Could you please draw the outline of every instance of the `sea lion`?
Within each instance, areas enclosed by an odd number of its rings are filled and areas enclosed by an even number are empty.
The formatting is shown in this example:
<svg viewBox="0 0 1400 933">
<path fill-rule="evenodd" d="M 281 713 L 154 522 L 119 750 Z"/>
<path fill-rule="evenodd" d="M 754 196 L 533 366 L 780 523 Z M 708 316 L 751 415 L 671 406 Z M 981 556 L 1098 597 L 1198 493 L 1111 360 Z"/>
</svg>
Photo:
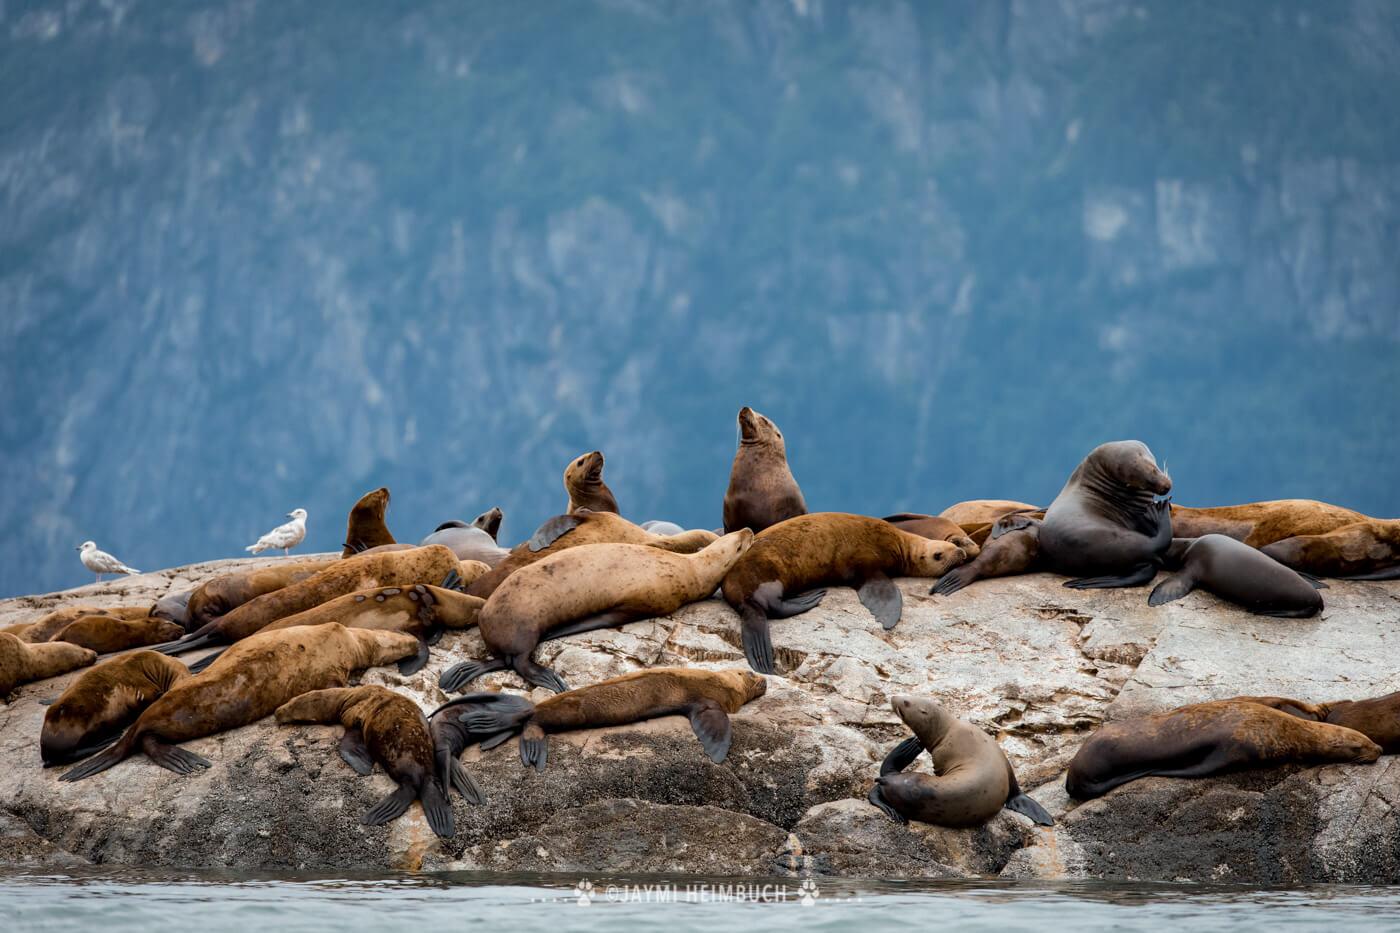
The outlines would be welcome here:
<svg viewBox="0 0 1400 933">
<path fill-rule="evenodd" d="M 746 406 L 738 412 L 739 440 L 723 505 L 723 526 L 726 533 L 747 527 L 758 533 L 787 519 L 808 513 L 805 500 L 788 464 L 783 434 L 769 418 Z"/>
<path fill-rule="evenodd" d="M 0 627 L 0 633 L 9 634 L 21 639 L 23 641 L 22 635 L 32 626 L 32 623 L 18 623 Z"/>
<path fill-rule="evenodd" d="M 64 642 L 29 644 L 8 633 L 0 633 L 0 700 L 21 684 L 63 674 L 92 664 L 97 656 L 94 651 Z"/>
<path fill-rule="evenodd" d="M 895 626 L 902 615 L 902 597 L 890 576 L 937 577 L 966 558 L 965 552 L 955 545 L 910 534 L 876 518 L 843 513 L 813 513 L 789 519 L 760 532 L 752 546 L 722 581 L 723 598 L 740 614 L 744 652 L 754 670 L 768 674 L 776 672 L 768 621 L 791 617 L 816 607 L 824 596 L 826 584 L 856 586 L 861 601 L 887 631 Z"/>
<path fill-rule="evenodd" d="M 49 613 L 37 620 L 24 633 L 23 640 L 30 643 L 47 642 L 73 622 L 79 619 L 92 616 L 105 616 L 115 619 L 139 619 L 147 616 L 147 608 L 131 606 L 106 608 L 86 606 L 69 606 Z"/>
<path fill-rule="evenodd" d="M 1042 521 L 1028 517 L 1032 513 L 1015 513 L 999 518 L 993 525 L 993 533 L 985 542 L 976 558 L 945 573 L 930 590 L 930 594 L 948 596 L 981 579 L 1029 573 L 1035 569 L 1039 550 L 1039 535 Z"/>
<path fill-rule="evenodd" d="M 1383 754 L 1400 754 L 1400 692 L 1394 692 L 1380 697 L 1354 701 L 1344 700 L 1319 704 L 1318 709 L 1324 722 L 1358 731 L 1380 746 Z"/>
<path fill-rule="evenodd" d="M 723 537 L 696 554 L 682 555 L 643 545 L 601 544 L 570 548 L 520 570 L 507 579 L 480 610 L 478 626 L 492 659 L 457 664 L 442 675 L 439 685 L 445 690 L 458 690 L 483 674 L 512 668 L 528 683 L 562 692 L 569 689 L 556 673 L 535 663 L 531 656 L 540 641 L 626 624 L 638 620 L 668 615 L 682 606 L 709 596 L 754 539 L 746 529 Z"/>
<path fill-rule="evenodd" d="M 382 825 L 399 817 L 418 798 L 430 828 L 442 839 L 454 834 L 454 816 L 437 775 L 435 751 L 427 720 L 416 704 L 406 697 L 384 687 L 367 685 L 314 690 L 296 697 L 275 709 L 278 724 L 309 723 L 339 723 L 346 728 L 339 745 L 341 758 L 359 775 L 369 776 L 376 761 L 397 784 L 398 788 L 362 816 L 364 825 Z"/>
<path fill-rule="evenodd" d="M 471 525 L 487 532 L 494 541 L 498 540 L 499 530 L 503 520 L 503 511 L 498 507 L 494 507 L 479 515 L 472 521 Z"/>
<path fill-rule="evenodd" d="M 155 648 L 167 654 L 179 654 L 209 645 L 236 642 L 285 617 L 308 610 L 348 593 L 380 587 L 409 587 L 420 583 L 447 587 L 453 585 L 459 577 L 460 563 L 449 549 L 440 545 L 332 561 L 325 569 L 249 601 L 181 639 Z"/>
<path fill-rule="evenodd" d="M 614 513 L 582 511 L 553 517 L 541 525 L 528 540 L 513 548 L 507 558 L 492 568 L 491 572 L 469 584 L 465 592 L 471 595 L 488 598 L 502 582 L 518 569 L 565 549 L 585 544 L 606 543 L 642 544 L 681 554 L 695 553 L 717 540 L 718 536 L 707 530 L 691 530 L 679 535 L 668 536 L 652 534 Z"/>
<path fill-rule="evenodd" d="M 1314 500 L 1302 499 L 1287 499 L 1256 502 L 1230 506 L 1195 508 L 1172 505 L 1171 512 L 1174 536 L 1181 538 L 1198 537 L 1213 533 L 1229 536 L 1257 548 L 1294 536 L 1324 534 L 1346 525 L 1367 520 L 1367 516 L 1353 510 Z"/>
<path fill-rule="evenodd" d="M 385 513 L 390 502 L 390 490 L 386 487 L 381 487 L 363 495 L 350 510 L 347 521 L 347 528 L 342 557 L 349 557 L 374 547 L 395 543 L 395 539 L 389 531 L 385 523 Z"/>
<path fill-rule="evenodd" d="M 338 563 L 335 558 L 319 558 L 297 561 L 270 561 L 262 565 L 215 577 L 198 586 L 191 595 L 188 604 L 189 619 L 187 629 L 193 632 L 258 597 L 306 579 Z"/>
<path fill-rule="evenodd" d="M 616 513 L 620 511 L 615 497 L 603 480 L 604 457 L 600 451 L 595 450 L 581 456 L 570 463 L 563 472 L 563 484 L 569 498 L 566 512 L 573 512 L 579 509 L 586 509 L 593 512 L 605 512 Z"/>
<path fill-rule="evenodd" d="M 1264 703 L 1269 698 L 1240 698 L 1191 705 L 1135 719 L 1104 723 L 1080 748 L 1069 766 L 1065 786 L 1070 796 L 1083 800 L 1098 797 L 1118 786 L 1145 776 L 1198 778 L 1229 771 L 1288 763 L 1373 762 L 1381 755 L 1381 747 L 1358 731 L 1341 726 L 1307 720 Z"/>
<path fill-rule="evenodd" d="M 1109 442 L 1094 449 L 1076 468 L 1047 511 L 1039 534 L 1039 559 L 1048 570 L 1076 578 L 1063 584 L 1072 588 L 1109 588 L 1138 586 L 1154 578 L 1173 536 L 1168 501 L 1157 502 L 1154 497 L 1171 491 L 1171 479 L 1157 467 L 1152 451 L 1139 440 Z"/>
<path fill-rule="evenodd" d="M 82 617 L 70 623 L 52 637 L 51 642 L 65 642 L 94 650 L 101 655 L 151 645 L 165 643 L 183 636 L 186 630 L 176 623 L 151 617 L 129 620 L 103 615 L 91 615 Z"/>
<path fill-rule="evenodd" d="M 1210 534 L 1192 539 L 1180 539 L 1175 553 L 1183 562 L 1180 570 L 1156 586 L 1148 598 L 1149 606 L 1157 606 L 1182 598 L 1199 586 L 1256 614 L 1278 617 L 1299 618 L 1311 617 L 1321 611 L 1324 601 L 1313 584 L 1288 567 L 1264 553 L 1225 535 Z"/>
<path fill-rule="evenodd" d="M 113 742 L 142 711 L 176 683 L 189 677 L 190 673 L 180 661 L 153 651 L 141 650 L 107 660 L 78 676 L 46 711 L 40 738 L 41 757 L 45 767 L 69 763 L 95 753 Z"/>
<path fill-rule="evenodd" d="M 947 508 L 940 513 L 940 517 L 946 518 L 960 525 L 972 525 L 991 524 L 1003 515 L 1018 512 L 1034 512 L 1039 510 L 1038 506 L 1012 500 L 996 500 L 984 499 L 962 501 Z"/>
<path fill-rule="evenodd" d="M 895 711 L 915 734 L 895 747 L 881 765 L 880 774 L 867 799 L 897 822 L 916 821 L 950 827 L 969 827 L 983 825 L 1004 807 L 1020 813 L 1043 826 L 1055 823 L 1044 807 L 1021 791 L 1011 764 L 995 739 L 980 729 L 956 717 L 932 699 L 896 695 L 891 702 Z M 935 775 L 901 773 L 926 749 L 932 757 Z"/>
<path fill-rule="evenodd" d="M 536 704 L 523 697 L 500 693 L 474 693 L 448 702 L 432 714 L 439 754 L 455 760 L 467 744 L 482 742 L 484 748 L 494 747 L 521 731 L 520 753 L 523 763 L 542 771 L 547 764 L 547 733 L 624 725 L 668 715 L 686 715 L 706 754 L 717 764 L 725 760 L 733 737 L 729 714 L 737 713 L 745 704 L 765 694 L 766 683 L 763 677 L 746 671 L 711 671 L 682 668 L 659 668 L 633 672 L 549 697 Z"/>
<path fill-rule="evenodd" d="M 76 781 L 100 773 L 137 752 L 144 752 L 155 764 L 181 774 L 209 766 L 208 760 L 175 744 L 246 725 L 268 715 L 294 697 L 313 690 L 347 685 L 351 673 L 367 667 L 388 664 L 417 653 L 417 639 L 399 632 L 347 628 L 335 622 L 255 634 L 234 645 L 205 672 L 178 683 L 145 710 L 114 745 L 79 764 L 61 776 L 63 781 Z"/>
<path fill-rule="evenodd" d="M 1327 533 L 1295 535 L 1264 546 L 1261 551 L 1288 567 L 1310 574 L 1344 579 L 1377 581 L 1400 579 L 1400 519 L 1383 520 L 1372 519 L 1344 525 Z"/>
<path fill-rule="evenodd" d="M 442 524 L 420 542 L 420 546 L 439 544 L 450 547 L 459 559 L 480 561 L 491 567 L 497 566 L 509 556 L 510 550 L 500 546 L 493 535 L 485 528 L 474 523 L 470 525 L 454 520 Z"/>
<path fill-rule="evenodd" d="M 189 622 L 189 601 L 193 594 L 194 590 L 190 589 L 184 591 L 168 593 L 156 602 L 149 610 L 149 615 L 154 618 L 176 623 L 186 630 Z"/>
<path fill-rule="evenodd" d="M 913 513 L 898 513 L 881 519 L 904 531 L 933 540 L 940 540 L 952 543 L 963 549 L 970 561 L 980 553 L 980 544 L 972 539 L 960 525 L 940 516 L 932 516 Z"/>
<path fill-rule="evenodd" d="M 671 536 L 685 533 L 686 529 L 675 523 L 663 520 L 651 520 L 641 523 L 640 527 L 652 534 L 664 536 Z"/>
</svg>

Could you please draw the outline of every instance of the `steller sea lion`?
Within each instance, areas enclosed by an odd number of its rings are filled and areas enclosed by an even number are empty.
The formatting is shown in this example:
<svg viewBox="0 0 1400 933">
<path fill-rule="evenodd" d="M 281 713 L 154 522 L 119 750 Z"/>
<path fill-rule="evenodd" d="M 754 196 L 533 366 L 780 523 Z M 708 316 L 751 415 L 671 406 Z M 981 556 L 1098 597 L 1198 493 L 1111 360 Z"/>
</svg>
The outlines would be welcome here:
<svg viewBox="0 0 1400 933">
<path fill-rule="evenodd" d="M 92 664 L 97 656 L 94 651 L 64 642 L 52 642 L 29 644 L 8 633 L 0 633 L 0 700 L 9 694 L 15 687 L 33 681 L 60 675 Z"/>
<path fill-rule="evenodd" d="M 1171 512 L 1174 537 L 1191 538 L 1213 533 L 1226 535 L 1258 548 L 1286 538 L 1302 535 L 1324 534 L 1348 524 L 1366 520 L 1367 516 L 1355 511 L 1315 500 L 1289 499 L 1265 501 L 1231 506 L 1196 508 L 1172 505 Z"/>
<path fill-rule="evenodd" d="M 1199 586 L 1256 614 L 1278 617 L 1300 618 L 1311 617 L 1322 610 L 1323 601 L 1314 584 L 1263 552 L 1225 535 L 1209 534 L 1197 538 L 1180 540 L 1173 546 L 1172 557 L 1182 560 L 1182 568 L 1154 588 L 1148 600 L 1150 606 L 1158 606 L 1182 598 Z"/>
<path fill-rule="evenodd" d="M 1027 503 L 1010 500 L 968 500 L 957 503 L 940 512 L 940 517 L 946 518 L 960 525 L 974 525 L 991 524 L 1003 515 L 1020 512 L 1039 512 L 1039 507 Z"/>
<path fill-rule="evenodd" d="M 556 673 L 535 663 L 531 656 L 539 642 L 670 614 L 686 604 L 708 597 L 754 539 L 747 529 L 725 536 L 694 555 L 677 554 L 644 545 L 600 544 L 569 548 L 517 571 L 501 585 L 481 609 L 477 624 L 492 659 L 456 664 L 441 676 L 440 687 L 456 691 L 483 674 L 512 668 L 529 683 L 562 692 L 569 689 Z"/>
<path fill-rule="evenodd" d="M 105 661 L 79 675 L 46 711 L 40 738 L 41 757 L 45 767 L 69 763 L 95 753 L 115 741 L 129 724 L 148 706 L 176 683 L 189 677 L 190 673 L 180 661 L 153 651 L 141 650 Z"/>
<path fill-rule="evenodd" d="M 1380 697 L 1358 700 L 1342 700 L 1315 704 L 1290 698 L 1249 696 L 1232 698 L 1231 702 L 1241 703 L 1248 702 L 1258 703 L 1306 720 L 1325 723 L 1356 730 L 1381 747 L 1382 754 L 1400 754 L 1400 692 L 1394 692 Z"/>
<path fill-rule="evenodd" d="M 494 541 L 498 540 L 499 531 L 503 520 L 503 510 L 498 507 L 494 507 L 477 516 L 470 525 L 474 527 L 486 531 Z"/>
<path fill-rule="evenodd" d="M 1307 720 L 1278 708 L 1274 698 L 1245 697 L 1190 705 L 1135 719 L 1105 723 L 1080 747 L 1068 769 L 1065 787 L 1072 798 L 1087 799 L 1098 797 L 1123 784 L 1148 776 L 1196 778 L 1237 770 L 1288 763 L 1375 762 L 1382 749 L 1362 733 L 1346 727 Z"/>
<path fill-rule="evenodd" d="M 22 640 L 31 643 L 47 642 L 73 622 L 79 619 L 92 616 L 106 616 L 110 618 L 124 620 L 146 618 L 147 608 L 126 606 L 122 607 L 103 608 L 87 606 L 69 606 L 49 613 L 34 622 L 24 633 Z"/>
<path fill-rule="evenodd" d="M 156 602 L 148 611 L 151 617 L 176 623 L 186 630 L 189 622 L 189 601 L 193 594 L 194 589 L 168 593 Z"/>
<path fill-rule="evenodd" d="M 495 567 L 509 556 L 510 551 L 500 546 L 488 530 L 474 523 L 470 525 L 454 520 L 442 524 L 420 542 L 420 546 L 439 544 L 450 547 L 460 560 L 472 560 L 484 562 L 489 567 Z"/>
<path fill-rule="evenodd" d="M 215 577 L 196 587 L 189 599 L 187 630 L 194 632 L 255 598 L 308 578 L 338 562 L 333 558 L 317 558 L 292 562 L 283 560 L 269 561 L 259 566 Z"/>
<path fill-rule="evenodd" d="M 900 513 L 880 519 L 899 529 L 932 540 L 940 540 L 952 543 L 963 549 L 969 560 L 974 558 L 980 553 L 980 544 L 972 539 L 961 526 L 945 518 L 914 513 Z"/>
<path fill-rule="evenodd" d="M 723 526 L 726 533 L 747 527 L 757 533 L 787 519 L 808 513 L 806 503 L 788 464 L 782 432 L 769 418 L 746 406 L 738 412 L 739 441 L 723 503 Z"/>
<path fill-rule="evenodd" d="M 1295 535 L 1264 546 L 1262 552 L 1290 568 L 1310 574 L 1352 580 L 1372 581 L 1400 579 L 1400 519 L 1371 519 L 1341 526 L 1327 533 Z"/>
<path fill-rule="evenodd" d="M 531 703 L 527 698 L 501 693 L 477 693 L 450 701 L 431 714 L 438 753 L 454 762 L 465 746 L 480 741 L 483 748 L 492 748 L 521 731 L 520 753 L 523 763 L 544 771 L 548 752 L 546 733 L 624 725 L 668 715 L 685 715 L 710 759 L 718 764 L 725 760 L 733 737 L 729 716 L 767 691 L 764 677 L 745 671 L 710 671 L 681 668 L 659 668 L 629 673 Z"/>
<path fill-rule="evenodd" d="M 600 451 L 595 450 L 581 456 L 570 463 L 563 473 L 563 484 L 569 498 L 566 513 L 582 509 L 597 512 L 620 513 L 619 507 L 613 494 L 603 480 L 604 457 Z"/>
<path fill-rule="evenodd" d="M 1035 569 L 1039 550 L 1040 520 L 1030 518 L 1030 512 L 1005 515 L 992 525 L 993 532 L 985 542 L 976 558 L 947 572 L 930 590 L 930 594 L 948 596 L 981 579 L 1030 573 Z"/>
<path fill-rule="evenodd" d="M 399 787 L 362 816 L 364 825 L 383 825 L 401 816 L 415 799 L 419 800 L 430 828 L 442 839 L 454 834 L 454 816 L 437 774 L 435 751 L 427 720 L 415 702 L 384 687 L 370 685 L 314 690 L 296 697 L 275 709 L 277 723 L 339 723 L 346 728 L 338 747 L 342 758 L 358 775 L 369 776 L 376 761 Z"/>
<path fill-rule="evenodd" d="M 896 625 L 902 615 L 902 596 L 889 576 L 937 577 L 966 558 L 965 552 L 953 544 L 909 534 L 879 519 L 844 513 L 813 513 L 789 519 L 760 532 L 752 546 L 722 581 L 723 598 L 740 614 L 744 652 L 754 670 L 768 674 L 775 672 L 769 620 L 791 617 L 816 607 L 825 595 L 824 585 L 855 585 L 862 603 L 888 631 Z"/>
<path fill-rule="evenodd" d="M 448 586 L 459 577 L 460 563 L 449 549 L 440 545 L 333 560 L 326 568 L 310 576 L 254 598 L 181 639 L 154 648 L 168 654 L 179 654 L 209 645 L 235 642 L 282 618 L 311 609 L 348 593 L 380 587 L 409 587 L 419 583 Z"/>
<path fill-rule="evenodd" d="M 1100 444 L 1078 465 L 1047 511 L 1041 527 L 1039 558 L 1047 570 L 1076 578 L 1063 584 L 1072 588 L 1108 588 L 1138 586 L 1154 578 L 1173 536 L 1168 502 L 1154 499 L 1171 491 L 1171 479 L 1157 467 L 1152 451 L 1140 441 L 1130 440 Z"/>
<path fill-rule="evenodd" d="M 150 617 L 132 620 L 103 615 L 90 615 L 74 620 L 51 638 L 50 642 L 65 642 L 92 649 L 101 655 L 156 644 L 165 643 L 183 636 L 186 630 L 176 623 Z"/>
<path fill-rule="evenodd" d="M 177 683 L 145 710 L 114 745 L 79 764 L 61 776 L 64 781 L 78 781 L 105 770 L 137 752 L 144 752 L 155 764 L 181 774 L 210 766 L 208 760 L 175 744 L 246 725 L 268 715 L 294 697 L 313 690 L 346 685 L 352 672 L 368 667 L 392 663 L 417 652 L 417 641 L 413 636 L 398 632 L 346 628 L 334 622 L 251 635 L 229 649 L 207 671 Z"/>
<path fill-rule="evenodd" d="M 390 490 L 386 487 L 381 487 L 363 495 L 348 513 L 346 536 L 341 557 L 349 557 L 374 547 L 395 543 L 395 539 L 389 531 L 385 522 L 385 513 L 390 502 Z"/>
<path fill-rule="evenodd" d="M 1021 791 L 1010 762 L 995 739 L 968 722 L 958 719 L 932 699 L 898 696 L 892 699 L 893 709 L 915 734 L 897 745 L 882 762 L 879 776 L 867 799 L 897 822 L 916 821 L 950 827 L 981 826 L 1004 807 L 1020 813 L 1041 825 L 1053 825 L 1054 821 L 1041 805 Z M 926 749 L 932 757 L 935 775 L 901 773 Z"/>
<path fill-rule="evenodd" d="M 23 640 L 22 635 L 31 627 L 33 623 L 17 623 L 0 627 L 0 633 L 12 635 Z"/>
</svg>

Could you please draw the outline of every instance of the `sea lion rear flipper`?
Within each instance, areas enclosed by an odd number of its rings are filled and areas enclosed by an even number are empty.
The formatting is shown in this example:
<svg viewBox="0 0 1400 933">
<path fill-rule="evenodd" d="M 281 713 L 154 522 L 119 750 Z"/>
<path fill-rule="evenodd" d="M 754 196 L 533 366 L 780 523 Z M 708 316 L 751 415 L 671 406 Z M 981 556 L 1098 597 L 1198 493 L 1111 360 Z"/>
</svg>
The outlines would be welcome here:
<svg viewBox="0 0 1400 933">
<path fill-rule="evenodd" d="M 1106 576 L 1072 579 L 1063 584 L 1066 588 L 1085 589 L 1110 588 L 1122 588 L 1138 586 L 1151 581 L 1156 574 L 1158 568 L 1152 563 L 1144 563 L 1134 568 L 1126 574 L 1115 576 Z"/>
<path fill-rule="evenodd" d="M 1185 572 L 1180 572 L 1165 580 L 1153 589 L 1148 601 L 1148 606 L 1159 606 L 1182 598 L 1191 592 L 1195 587 L 1195 580 L 1191 575 Z"/>
<path fill-rule="evenodd" d="M 502 744 L 515 735 L 515 730 L 506 730 L 492 736 L 480 743 L 479 747 L 483 752 L 494 748 Z"/>
<path fill-rule="evenodd" d="M 455 833 L 455 821 L 451 806 L 435 780 L 425 780 L 420 789 L 419 798 L 427 823 L 434 833 L 441 838 L 449 838 Z"/>
<path fill-rule="evenodd" d="M 899 622 L 902 612 L 902 597 L 899 590 L 886 574 L 876 571 L 858 588 L 858 595 L 861 602 L 875 617 L 886 631 L 891 630 Z"/>
<path fill-rule="evenodd" d="M 823 589 L 814 589 L 786 599 L 772 599 L 767 608 L 766 617 L 773 619 L 786 619 L 806 612 L 817 607 L 823 600 L 827 591 Z"/>
<path fill-rule="evenodd" d="M 769 621 L 766 615 L 761 609 L 746 602 L 741 609 L 741 635 L 745 655 L 753 670 L 765 674 L 775 674 L 773 647 L 769 630 Z"/>
<path fill-rule="evenodd" d="M 520 755 L 523 763 L 541 772 L 546 768 L 548 752 L 548 742 L 547 737 L 541 727 L 531 722 L 522 732 L 520 742 Z"/>
<path fill-rule="evenodd" d="M 363 825 L 380 825 L 390 822 L 404 813 L 417 795 L 415 788 L 406 783 L 401 783 L 394 792 L 388 795 L 363 815 L 362 820 Z"/>
<path fill-rule="evenodd" d="M 647 614 L 616 610 L 585 617 L 552 629 L 540 638 L 541 642 L 602 629 L 613 628 L 651 617 Z"/>
<path fill-rule="evenodd" d="M 711 699 L 705 699 L 691 705 L 688 714 L 692 728 L 711 760 L 716 763 L 721 763 L 725 760 L 732 741 L 732 726 L 727 713 L 718 703 Z"/>
<path fill-rule="evenodd" d="M 1300 571 L 1294 571 L 1316 589 L 1326 589 L 1330 588 L 1328 584 L 1314 575 Z"/>
<path fill-rule="evenodd" d="M 550 689 L 557 693 L 567 692 L 569 688 L 559 675 L 552 670 L 533 662 L 528 656 L 520 655 L 514 658 L 512 666 L 518 675 L 532 685 Z"/>
<path fill-rule="evenodd" d="M 901 772 L 915 761 L 924 749 L 922 743 L 916 735 L 907 738 L 894 747 L 882 762 L 880 772 L 882 776 L 890 773 Z"/>
<path fill-rule="evenodd" d="M 439 684 L 440 688 L 446 691 L 457 691 L 482 675 L 507 670 L 507 665 L 502 658 L 491 658 L 485 661 L 475 661 L 461 662 L 446 670 L 440 677 Z"/>
<path fill-rule="evenodd" d="M 534 713 L 534 704 L 522 696 L 501 693 L 472 695 L 468 702 L 456 704 L 464 708 L 457 716 L 458 721 L 466 724 L 473 735 L 490 736 L 503 732 L 511 733 Z"/>
<path fill-rule="evenodd" d="M 226 649 L 222 649 L 206 656 L 190 664 L 188 668 L 191 674 L 196 674 L 205 670 L 224 653 Z"/>
<path fill-rule="evenodd" d="M 548 547 L 559 538 L 578 527 L 582 520 L 578 514 L 568 514 L 553 517 L 540 526 L 527 541 L 527 547 L 532 552 L 536 552 Z"/>
<path fill-rule="evenodd" d="M 448 764 L 448 771 L 451 787 L 457 791 L 470 805 L 485 805 L 486 797 L 477 784 L 458 759 L 451 757 Z"/>
<path fill-rule="evenodd" d="M 464 591 L 465 587 L 457 570 L 452 570 L 446 576 L 440 585 L 440 588 L 450 590 L 459 591 Z"/>
<path fill-rule="evenodd" d="M 883 812 L 894 821 L 903 824 L 907 824 L 908 820 L 891 806 L 882 794 L 881 787 L 878 782 L 872 787 L 867 800 Z"/>
<path fill-rule="evenodd" d="M 1054 819 L 1038 802 L 1024 793 L 1020 793 L 1008 799 L 1004 804 L 1004 808 L 1021 814 L 1029 818 L 1038 825 L 1047 826 L 1054 825 Z"/>
<path fill-rule="evenodd" d="M 1376 581 L 1395 580 L 1400 579 L 1400 564 L 1391 567 L 1378 570 L 1365 574 L 1340 577 L 1335 577 L 1338 579 L 1353 581 Z"/>
<path fill-rule="evenodd" d="M 215 635 L 195 633 L 171 642 L 150 646 L 148 650 L 153 650 L 163 654 L 176 655 L 204 647 L 215 642 Z"/>
<path fill-rule="evenodd" d="M 427 640 L 421 637 L 418 640 L 418 649 L 415 655 L 401 659 L 398 663 L 398 670 L 401 676 L 409 676 L 421 670 L 429 660 L 429 649 Z"/>
<path fill-rule="evenodd" d="M 209 760 L 199 755 L 174 745 L 163 742 L 151 735 L 143 736 L 141 746 L 148 758 L 161 767 L 179 774 L 189 774 L 196 770 L 208 768 L 212 765 Z"/>
<path fill-rule="evenodd" d="M 339 742 L 338 749 L 341 757 L 355 772 L 363 776 L 371 774 L 373 767 L 373 760 L 367 748 L 362 730 L 358 728 L 347 728 Z"/>
</svg>

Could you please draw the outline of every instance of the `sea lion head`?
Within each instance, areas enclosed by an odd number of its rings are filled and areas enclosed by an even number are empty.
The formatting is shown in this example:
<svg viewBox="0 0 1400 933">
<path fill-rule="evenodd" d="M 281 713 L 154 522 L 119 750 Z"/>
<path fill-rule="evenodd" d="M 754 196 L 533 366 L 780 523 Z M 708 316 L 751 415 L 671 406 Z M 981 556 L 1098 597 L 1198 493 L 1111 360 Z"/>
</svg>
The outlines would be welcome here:
<svg viewBox="0 0 1400 933">
<path fill-rule="evenodd" d="M 712 555 L 731 566 L 747 551 L 752 544 L 754 536 L 752 530 L 744 528 L 737 531 L 724 535 L 704 548 L 700 553 Z"/>
<path fill-rule="evenodd" d="M 916 733 L 927 749 L 931 749 L 939 743 L 957 720 L 943 707 L 931 698 L 908 695 L 897 695 L 891 699 L 892 708 L 901 719 Z"/>
<path fill-rule="evenodd" d="M 598 449 L 579 456 L 565 469 L 564 480 L 566 487 L 572 488 L 577 485 L 582 484 L 597 483 L 601 481 L 605 462 L 603 454 Z"/>
<path fill-rule="evenodd" d="M 768 446 L 785 455 L 785 444 L 782 432 L 772 420 L 745 405 L 738 413 L 738 423 L 741 446 Z"/>
<path fill-rule="evenodd" d="M 1329 753 L 1326 760 L 1337 761 L 1348 759 L 1353 763 L 1368 763 L 1376 761 L 1382 754 L 1382 747 L 1359 731 L 1341 726 L 1336 726 L 1327 730 L 1323 740 L 1327 749 L 1336 753 L 1336 758 Z"/>
<path fill-rule="evenodd" d="M 920 546 L 908 549 L 908 563 L 907 572 L 913 575 L 931 577 L 941 576 L 945 572 L 969 560 L 969 553 L 958 545 L 948 541 L 921 539 Z"/>
<path fill-rule="evenodd" d="M 1099 471 L 1118 484 L 1130 489 L 1146 491 L 1156 495 L 1165 495 L 1171 491 L 1173 485 L 1168 475 L 1158 467 L 1154 455 L 1147 445 L 1138 440 L 1126 440 L 1106 443 L 1094 449 L 1086 460 L 1093 463 Z"/>
<path fill-rule="evenodd" d="M 503 511 L 498 507 L 494 507 L 475 518 L 471 525 L 487 532 L 493 540 L 497 540 L 500 527 L 503 520 Z"/>
<path fill-rule="evenodd" d="M 765 677 L 751 670 L 733 670 L 720 673 L 732 681 L 736 689 L 744 698 L 744 703 L 754 700 L 766 694 L 767 685 Z"/>
<path fill-rule="evenodd" d="M 387 487 L 381 487 L 363 495 L 352 508 L 351 517 L 374 518 L 383 519 L 391 498 L 390 492 Z M 297 512 L 301 512 L 301 517 L 305 517 L 305 511 L 299 509 L 290 514 L 289 517 L 296 517 Z"/>
</svg>

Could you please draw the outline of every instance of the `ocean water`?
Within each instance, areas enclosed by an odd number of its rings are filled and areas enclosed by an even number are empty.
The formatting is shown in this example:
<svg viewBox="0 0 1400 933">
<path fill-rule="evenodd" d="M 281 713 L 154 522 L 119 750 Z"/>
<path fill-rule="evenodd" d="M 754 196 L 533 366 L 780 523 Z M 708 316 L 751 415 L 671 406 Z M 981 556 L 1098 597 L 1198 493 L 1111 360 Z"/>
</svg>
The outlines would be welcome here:
<svg viewBox="0 0 1400 933">
<path fill-rule="evenodd" d="M 1216 931 L 1347 929 L 1400 930 L 1400 887 L 1322 886 L 1282 889 L 1188 885 L 1028 884 L 1000 882 L 888 883 L 814 879 L 810 887 L 791 879 L 704 879 L 691 877 L 589 878 L 529 875 L 493 876 L 421 874 L 378 877 L 241 877 L 204 874 L 165 875 L 131 872 L 73 874 L 11 873 L 0 877 L 0 929 L 116 933 L 176 930 L 202 933 L 342 929 L 436 931 L 469 929 L 530 931 L 660 929 L 673 933 L 741 928 L 783 931 L 836 931 L 909 926 L 962 931 L 1044 930 L 1056 926 L 1075 932 L 1189 929 L 1193 933 Z"/>
</svg>

